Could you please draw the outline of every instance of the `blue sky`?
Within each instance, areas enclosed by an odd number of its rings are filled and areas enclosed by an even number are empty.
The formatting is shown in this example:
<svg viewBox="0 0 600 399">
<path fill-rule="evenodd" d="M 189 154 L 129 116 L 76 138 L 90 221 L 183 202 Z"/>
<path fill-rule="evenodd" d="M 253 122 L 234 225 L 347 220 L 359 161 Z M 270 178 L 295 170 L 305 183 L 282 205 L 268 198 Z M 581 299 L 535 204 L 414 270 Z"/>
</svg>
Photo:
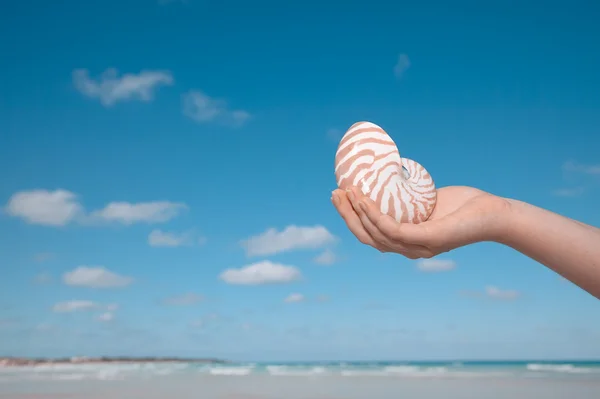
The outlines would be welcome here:
<svg viewBox="0 0 600 399">
<path fill-rule="evenodd" d="M 333 161 L 338 139 L 355 121 L 368 120 L 383 126 L 397 142 L 402 155 L 420 161 L 431 173 L 437 186 L 466 185 L 530 202 L 593 225 L 600 225 L 595 198 L 600 192 L 600 74 L 598 7 L 582 1 L 522 2 L 517 9 L 504 2 L 364 2 L 245 2 L 124 0 L 66 2 L 7 3 L 0 18 L 1 53 L 0 120 L 0 237 L 0 354 L 42 356 L 77 355 L 153 355 L 212 356 L 243 360 L 513 358 L 600 358 L 600 302 L 530 259 L 497 244 L 483 243 L 440 255 L 444 271 L 422 271 L 422 264 L 363 246 L 350 234 L 329 201 L 334 185 Z"/>
</svg>

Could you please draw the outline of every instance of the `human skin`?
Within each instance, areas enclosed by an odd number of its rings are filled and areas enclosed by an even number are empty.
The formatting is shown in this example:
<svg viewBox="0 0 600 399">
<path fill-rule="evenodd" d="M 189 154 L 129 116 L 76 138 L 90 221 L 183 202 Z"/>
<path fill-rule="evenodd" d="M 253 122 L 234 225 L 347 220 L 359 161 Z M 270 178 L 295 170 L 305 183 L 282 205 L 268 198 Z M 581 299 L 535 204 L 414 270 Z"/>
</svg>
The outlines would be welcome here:
<svg viewBox="0 0 600 399">
<path fill-rule="evenodd" d="M 465 245 L 487 241 L 504 244 L 541 263 L 593 295 L 600 300 L 600 229 L 517 200 L 500 197 L 471 187 L 461 186 L 449 186 L 438 190 L 437 204 L 427 221 L 419 224 L 399 223 L 389 216 L 381 213 L 378 207 L 355 186 L 345 191 L 338 189 L 333 191 L 331 200 L 349 229 L 361 243 L 371 246 L 382 252 L 394 252 L 411 259 L 429 258 Z"/>
</svg>

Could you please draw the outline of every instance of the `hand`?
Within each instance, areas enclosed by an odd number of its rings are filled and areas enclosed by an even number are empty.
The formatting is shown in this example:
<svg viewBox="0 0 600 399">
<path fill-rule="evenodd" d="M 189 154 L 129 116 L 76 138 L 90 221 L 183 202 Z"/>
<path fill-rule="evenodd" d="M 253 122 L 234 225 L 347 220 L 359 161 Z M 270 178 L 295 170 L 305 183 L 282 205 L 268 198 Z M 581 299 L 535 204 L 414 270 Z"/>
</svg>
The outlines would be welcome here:
<svg viewBox="0 0 600 399">
<path fill-rule="evenodd" d="M 401 254 L 411 259 L 430 258 L 441 253 L 469 244 L 482 241 L 500 241 L 507 228 L 507 218 L 510 207 L 509 201 L 477 189 L 463 186 L 450 186 L 438 190 L 436 206 L 427 221 L 419 224 L 399 223 L 391 217 L 382 213 L 376 205 L 357 188 L 345 191 L 338 189 L 332 193 L 332 201 L 349 228 L 361 243 L 372 246 L 382 252 L 393 252 Z"/>
</svg>

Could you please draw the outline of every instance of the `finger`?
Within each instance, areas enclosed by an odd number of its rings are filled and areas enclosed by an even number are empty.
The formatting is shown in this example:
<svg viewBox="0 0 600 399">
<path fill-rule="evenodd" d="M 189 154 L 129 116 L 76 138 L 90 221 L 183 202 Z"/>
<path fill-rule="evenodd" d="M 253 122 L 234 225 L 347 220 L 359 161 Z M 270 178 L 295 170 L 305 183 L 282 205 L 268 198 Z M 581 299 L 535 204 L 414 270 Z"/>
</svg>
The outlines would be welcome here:
<svg viewBox="0 0 600 399">
<path fill-rule="evenodd" d="M 367 216 L 367 212 L 382 215 L 380 210 L 375 203 L 360 193 L 357 189 L 353 188 L 347 195 L 364 228 L 374 240 L 376 242 L 392 249 L 392 250 L 412 259 L 426 257 L 430 251 L 425 247 L 421 245 L 410 244 L 393 238 L 380 230 Z M 397 225 L 401 225 L 400 224 L 394 220 Z"/>
<path fill-rule="evenodd" d="M 380 231 L 376 228 L 374 224 L 370 221 L 366 215 L 364 209 L 360 205 L 360 199 L 364 196 L 355 189 L 349 189 L 347 192 L 347 196 L 354 210 L 358 216 L 362 224 L 365 229 L 371 236 L 375 241 L 387 246 L 392 246 L 388 238 Z"/>
<path fill-rule="evenodd" d="M 357 238 L 362 243 L 371 246 L 383 252 L 389 252 L 389 249 L 377 243 L 364 228 L 358 216 L 354 210 L 345 192 L 336 189 L 332 194 L 332 201 L 338 212 L 345 222 L 348 228 Z"/>
<path fill-rule="evenodd" d="M 332 199 L 337 210 L 345 222 L 348 228 L 357 238 L 361 243 L 372 246 L 376 246 L 376 243 L 364 229 L 357 215 L 354 211 L 345 194 L 343 193 L 335 193 L 332 195 Z"/>
<path fill-rule="evenodd" d="M 332 193 L 332 201 L 338 212 L 345 222 L 348 228 L 359 240 L 363 244 L 374 246 L 376 245 L 372 238 L 364 229 L 357 215 L 353 209 L 345 193 L 337 190 Z"/>
<path fill-rule="evenodd" d="M 358 206 L 360 209 L 360 203 L 362 203 L 365 209 L 363 212 L 372 224 L 387 237 L 395 241 L 399 241 L 405 244 L 409 244 L 418 245 L 429 249 L 434 242 L 435 236 L 435 232 L 438 227 L 439 221 L 427 221 L 419 224 L 407 223 L 399 223 L 392 217 L 381 212 L 378 207 L 369 197 L 361 196 Z"/>
</svg>

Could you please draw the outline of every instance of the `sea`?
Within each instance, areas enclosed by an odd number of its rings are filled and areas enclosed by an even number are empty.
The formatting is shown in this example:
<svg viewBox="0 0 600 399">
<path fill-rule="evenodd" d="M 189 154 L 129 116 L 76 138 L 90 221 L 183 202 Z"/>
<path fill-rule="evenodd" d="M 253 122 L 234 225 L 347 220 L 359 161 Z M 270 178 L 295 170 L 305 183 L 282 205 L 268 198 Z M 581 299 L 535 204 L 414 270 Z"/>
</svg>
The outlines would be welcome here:
<svg viewBox="0 0 600 399">
<path fill-rule="evenodd" d="M 105 399 L 128 398 L 182 399 L 187 398 L 216 399 L 327 399 L 466 398 L 538 398 L 600 399 L 600 361 L 451 361 L 447 362 L 313 362 L 297 363 L 282 362 L 221 364 L 181 363 L 62 364 L 27 367 L 0 367 L 0 399 L 101 398 Z"/>
</svg>

